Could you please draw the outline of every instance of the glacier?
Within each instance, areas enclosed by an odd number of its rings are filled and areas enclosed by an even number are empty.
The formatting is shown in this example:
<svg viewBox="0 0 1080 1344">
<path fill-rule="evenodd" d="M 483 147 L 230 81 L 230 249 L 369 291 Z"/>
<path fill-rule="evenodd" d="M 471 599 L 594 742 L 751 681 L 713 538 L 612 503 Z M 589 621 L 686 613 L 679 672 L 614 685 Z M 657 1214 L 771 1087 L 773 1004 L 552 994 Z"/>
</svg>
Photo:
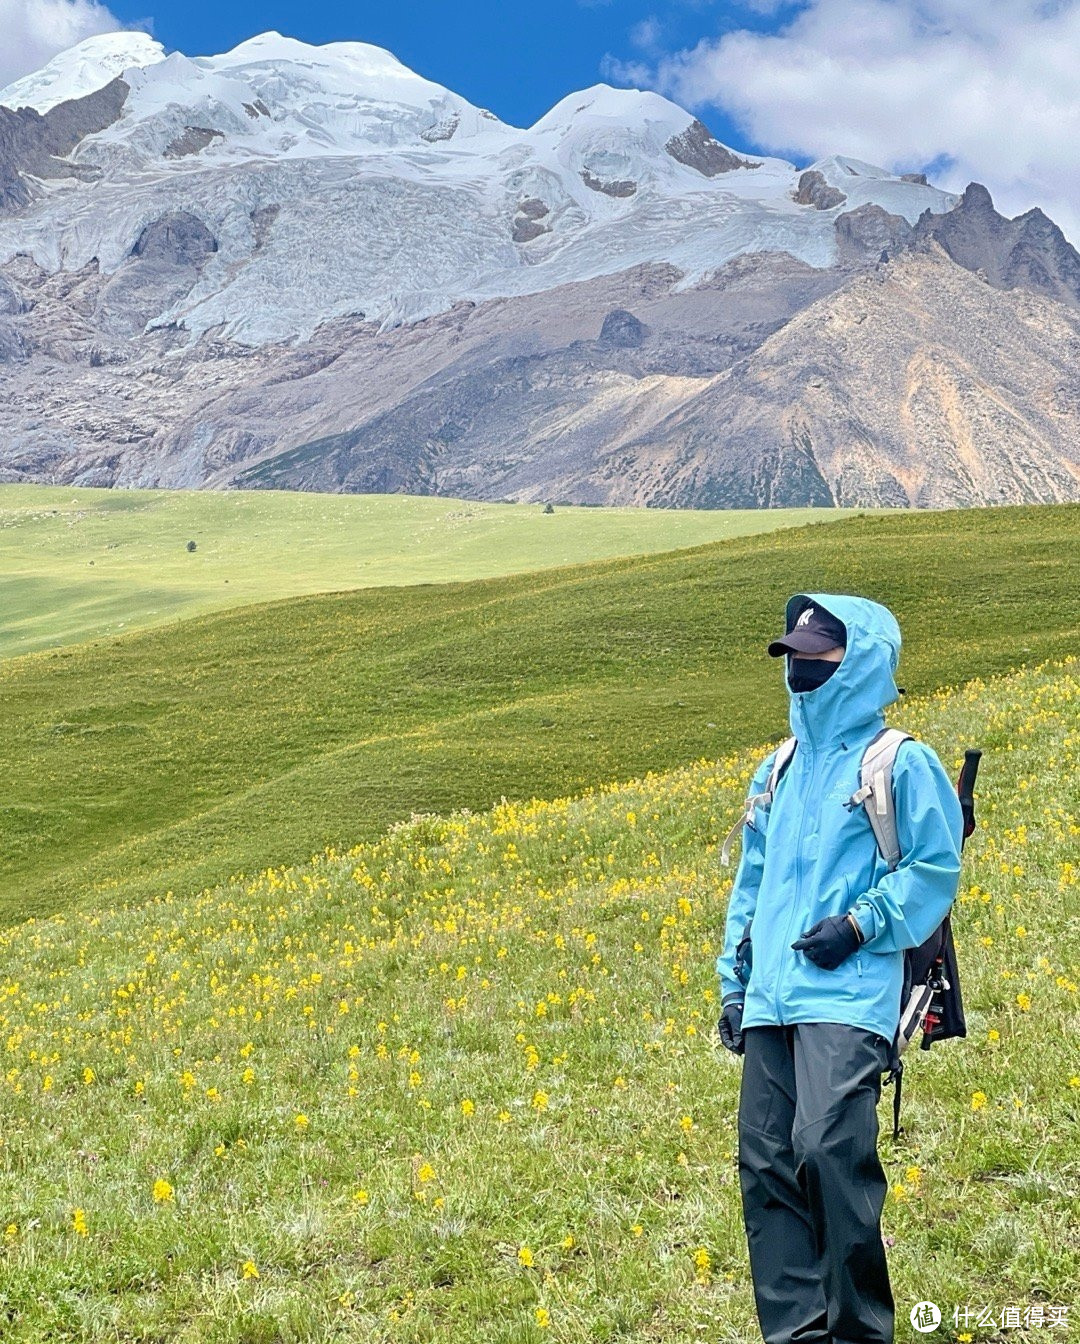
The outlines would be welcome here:
<svg viewBox="0 0 1080 1344">
<path fill-rule="evenodd" d="M 817 269 L 838 265 L 835 219 L 861 206 L 878 206 L 913 223 L 923 212 L 945 213 L 958 199 L 927 184 L 840 156 L 810 166 L 840 199 L 828 209 L 796 201 L 803 170 L 782 159 L 739 154 L 713 138 L 692 114 L 655 93 L 599 85 L 564 98 L 531 128 L 517 128 L 409 69 L 386 50 L 357 41 L 314 46 L 272 32 L 259 35 L 216 57 L 169 54 L 143 33 L 91 38 L 0 93 L 0 104 L 44 111 L 122 78 L 129 90 L 117 120 L 80 141 L 70 155 L 71 176 L 34 179 L 31 204 L 0 217 L 0 265 L 21 254 L 51 272 L 95 266 L 108 275 L 130 266 L 139 241 L 156 221 L 178 216 L 197 220 L 214 242 L 188 283 L 163 285 L 161 307 L 147 318 L 146 328 L 180 328 L 192 342 L 209 332 L 250 346 L 309 339 L 324 322 L 359 315 L 386 330 L 470 304 L 531 294 L 656 262 L 676 267 L 686 288 L 696 285 L 742 254 L 783 252 Z"/>
</svg>

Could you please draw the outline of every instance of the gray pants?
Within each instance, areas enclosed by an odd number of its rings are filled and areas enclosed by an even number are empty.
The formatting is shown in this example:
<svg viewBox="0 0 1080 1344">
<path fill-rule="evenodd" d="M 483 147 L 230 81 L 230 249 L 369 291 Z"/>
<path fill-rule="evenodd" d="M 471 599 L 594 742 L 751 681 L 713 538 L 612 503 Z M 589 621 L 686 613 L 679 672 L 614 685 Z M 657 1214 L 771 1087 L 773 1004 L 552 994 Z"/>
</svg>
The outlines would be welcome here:
<svg viewBox="0 0 1080 1344">
<path fill-rule="evenodd" d="M 826 1022 L 747 1028 L 739 1108 L 739 1166 L 744 1216 L 758 1317 L 766 1344 L 893 1344 L 894 1308 L 880 1224 L 887 1183 L 877 1152 L 877 1105 L 889 1047 L 882 1036 L 860 1028 Z"/>
</svg>

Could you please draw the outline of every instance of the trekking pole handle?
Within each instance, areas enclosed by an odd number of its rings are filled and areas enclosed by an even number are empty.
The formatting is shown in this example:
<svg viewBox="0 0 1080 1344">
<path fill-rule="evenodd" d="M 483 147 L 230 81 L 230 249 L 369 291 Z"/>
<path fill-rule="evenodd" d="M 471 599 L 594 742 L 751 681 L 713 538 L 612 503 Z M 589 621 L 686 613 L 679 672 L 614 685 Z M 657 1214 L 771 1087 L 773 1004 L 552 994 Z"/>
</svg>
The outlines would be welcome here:
<svg viewBox="0 0 1080 1344">
<path fill-rule="evenodd" d="M 964 818 L 963 841 L 966 841 L 975 828 L 974 789 L 982 753 L 980 749 L 965 749 L 964 760 L 957 782 L 957 792 Z"/>
</svg>

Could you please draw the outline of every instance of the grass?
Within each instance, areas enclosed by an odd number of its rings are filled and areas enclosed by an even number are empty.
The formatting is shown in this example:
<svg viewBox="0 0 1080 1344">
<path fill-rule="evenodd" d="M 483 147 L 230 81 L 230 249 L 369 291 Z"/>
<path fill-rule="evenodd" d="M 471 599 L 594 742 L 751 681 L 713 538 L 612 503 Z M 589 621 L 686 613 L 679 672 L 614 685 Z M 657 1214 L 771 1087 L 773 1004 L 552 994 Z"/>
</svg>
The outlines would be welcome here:
<svg viewBox="0 0 1080 1344">
<path fill-rule="evenodd" d="M 251 872 L 374 835 L 411 812 L 487 807 L 501 797 L 552 796 L 758 742 L 785 726 L 787 705 L 780 666 L 762 653 L 792 590 L 857 591 L 887 602 L 899 616 L 907 642 L 899 681 L 911 691 L 922 691 L 1074 650 L 1078 631 L 1070 552 L 1080 508 L 1065 506 L 911 514 L 819 525 L 669 554 L 461 584 L 317 596 L 193 619 L 176 627 L 0 663 L 0 921 L 81 905 L 118 904 L 168 890 L 184 894 L 239 872 Z"/>
<path fill-rule="evenodd" d="M 210 611 L 303 594 L 366 587 L 482 578 L 616 556 L 663 551 L 795 524 L 834 519 L 851 511 L 824 509 L 723 511 L 557 508 L 551 516 L 532 506 L 396 496 L 323 495 L 293 492 L 214 492 L 90 489 L 0 484 L 0 586 L 4 607 L 0 657 L 97 639 Z"/>
<path fill-rule="evenodd" d="M 345 1341 L 355 1344 L 576 1344 L 580 1341 L 742 1344 L 756 1337 L 734 1158 L 739 1063 L 716 1046 L 713 962 L 731 877 L 717 866 L 717 846 L 764 747 L 564 798 L 503 804 L 491 812 L 417 818 L 368 844 L 180 899 L 162 896 L 138 908 L 88 910 L 24 923 L 0 935 L 0 1031 L 7 1047 L 0 1082 L 0 1314 L 6 1343 L 180 1341 L 184 1344 Z M 956 770 L 965 745 L 984 747 L 979 828 L 968 848 L 955 921 L 971 1035 L 911 1058 L 905 1094 L 905 1138 L 893 1145 L 883 1118 L 882 1154 L 892 1186 L 884 1222 L 902 1340 L 911 1304 L 929 1297 L 946 1313 L 938 1338 L 1063 1339 L 1063 1331 L 956 1332 L 952 1307 L 1075 1310 L 1080 1297 L 1080 924 L 1077 920 L 1080 771 L 1080 664 L 1074 659 L 907 702 L 903 720 Z M 927 583 L 922 596 L 936 614 L 943 606 Z"/>
</svg>

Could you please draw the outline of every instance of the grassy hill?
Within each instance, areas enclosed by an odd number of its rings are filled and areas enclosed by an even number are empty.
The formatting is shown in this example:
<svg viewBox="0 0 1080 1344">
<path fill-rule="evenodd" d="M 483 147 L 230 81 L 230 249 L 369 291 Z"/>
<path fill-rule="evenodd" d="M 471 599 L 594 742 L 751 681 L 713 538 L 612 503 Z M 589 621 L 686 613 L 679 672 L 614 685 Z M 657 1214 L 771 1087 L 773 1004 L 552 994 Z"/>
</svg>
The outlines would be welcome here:
<svg viewBox="0 0 1080 1344">
<path fill-rule="evenodd" d="M 906 642 L 899 681 L 921 692 L 1075 649 L 1079 631 L 1072 562 L 1080 507 L 1064 506 L 899 514 L 777 532 L 659 556 L 617 560 L 486 581 L 308 597 L 192 619 L 171 628 L 0 662 L 0 920 L 86 904 L 114 904 L 173 889 L 179 896 L 235 873 L 302 859 L 324 847 L 378 835 L 388 823 L 417 811 L 486 807 L 501 797 L 555 796 L 775 737 L 787 721 L 781 666 L 763 654 L 793 590 L 858 591 L 889 603 L 900 619 Z"/>
<path fill-rule="evenodd" d="M 0 484 L 0 590 L 3 600 L 0 657 L 117 634 L 209 611 L 302 594 L 375 586 L 473 579 L 623 555 L 664 551 L 778 527 L 843 517 L 851 511 L 823 509 L 735 511 L 560 508 L 546 516 L 539 506 L 486 504 L 445 499 L 268 492 L 135 491 Z"/>
<path fill-rule="evenodd" d="M 0 1029 L 8 1045 L 0 1085 L 0 1300 L 5 1342 L 183 1340 L 188 1344 L 369 1340 L 387 1344 L 530 1344 L 622 1339 L 630 1344 L 741 1343 L 756 1337 L 734 1161 L 739 1063 L 716 1046 L 713 966 L 730 877 L 717 867 L 716 843 L 743 794 L 762 747 L 565 799 L 502 805 L 490 813 L 419 819 L 373 842 L 300 868 L 274 869 L 193 897 L 27 922 L 0 935 Z M 1080 831 L 1080 663 L 1075 659 L 907 702 L 903 720 L 956 770 L 964 745 L 982 745 L 981 825 L 968 849 L 955 921 L 971 1035 L 908 1058 L 903 1140 L 881 1142 L 891 1187 L 884 1224 L 901 1329 L 915 1300 L 934 1299 L 947 1317 L 936 1339 L 958 1339 L 952 1307 L 1074 1308 L 1080 1297 L 1080 1055 L 1077 835 Z M 920 647 L 940 619 L 956 620 L 956 595 L 927 571 L 904 607 Z M 710 625 L 718 638 L 729 621 L 758 639 L 768 628 L 761 611 L 746 601 L 737 613 L 723 605 Z M 712 600 L 722 566 L 707 552 L 679 576 Z M 1022 597 L 995 590 L 1015 652 Z M 1007 1332 L 1016 1341 L 1066 1337 L 1042 1328 Z M 929 678 L 926 649 L 911 660 L 918 679 Z M 999 655 L 982 628 L 982 660 Z"/>
</svg>

